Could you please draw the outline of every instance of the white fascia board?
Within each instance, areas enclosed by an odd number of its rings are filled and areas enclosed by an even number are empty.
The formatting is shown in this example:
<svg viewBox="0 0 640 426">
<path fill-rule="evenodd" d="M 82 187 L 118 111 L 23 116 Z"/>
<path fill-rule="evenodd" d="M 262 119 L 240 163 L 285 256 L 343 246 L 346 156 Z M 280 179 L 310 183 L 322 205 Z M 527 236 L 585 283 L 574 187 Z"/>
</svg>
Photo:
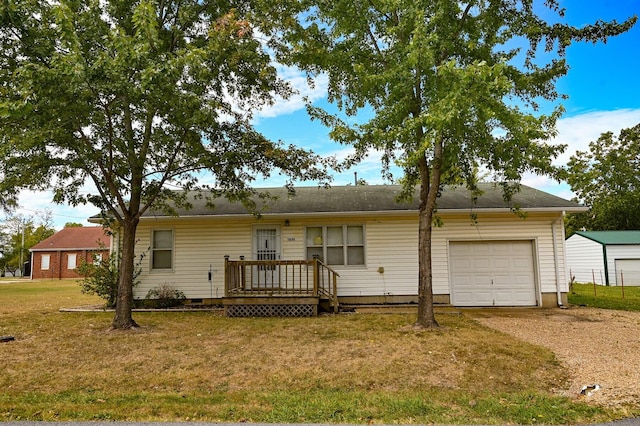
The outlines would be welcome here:
<svg viewBox="0 0 640 426">
<path fill-rule="evenodd" d="M 263 213 L 259 216 L 267 218 L 283 218 L 315 216 L 340 217 L 384 216 L 418 216 L 418 210 L 392 210 L 390 211 L 362 211 L 328 212 Z M 250 218 L 255 216 L 251 214 L 195 215 L 187 215 L 177 216 L 143 216 L 140 221 L 159 220 L 182 219 L 223 218 Z M 446 214 L 509 213 L 513 214 L 513 210 L 508 208 L 479 208 L 477 209 L 454 209 L 438 210 L 435 214 Z M 570 213 L 587 211 L 588 207 L 570 207 L 568 208 L 558 207 L 547 208 L 535 208 L 521 209 L 522 212 L 541 213 Z"/>
</svg>

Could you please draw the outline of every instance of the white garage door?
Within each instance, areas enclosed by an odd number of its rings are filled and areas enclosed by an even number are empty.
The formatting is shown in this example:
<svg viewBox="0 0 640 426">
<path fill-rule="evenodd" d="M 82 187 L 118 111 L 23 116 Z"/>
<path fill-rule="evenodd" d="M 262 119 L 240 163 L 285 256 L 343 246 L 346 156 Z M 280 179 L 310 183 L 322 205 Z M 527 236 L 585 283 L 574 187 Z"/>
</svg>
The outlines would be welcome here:
<svg viewBox="0 0 640 426">
<path fill-rule="evenodd" d="M 624 284 L 626 286 L 640 286 L 640 259 L 615 259 L 616 279 L 616 284 L 620 285 Z"/>
<path fill-rule="evenodd" d="M 452 299 L 452 303 L 456 306 L 536 306 L 536 293 L 533 251 L 533 245 L 531 241 L 492 241 L 490 242 L 450 242 L 449 247 Z"/>
</svg>

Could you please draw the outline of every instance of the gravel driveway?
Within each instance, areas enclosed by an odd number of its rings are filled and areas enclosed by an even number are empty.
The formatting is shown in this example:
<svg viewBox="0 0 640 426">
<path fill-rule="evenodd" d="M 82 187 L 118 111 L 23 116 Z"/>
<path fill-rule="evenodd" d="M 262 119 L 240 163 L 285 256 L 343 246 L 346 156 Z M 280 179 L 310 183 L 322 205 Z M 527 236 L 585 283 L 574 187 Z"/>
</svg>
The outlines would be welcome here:
<svg viewBox="0 0 640 426">
<path fill-rule="evenodd" d="M 571 376 L 570 386 L 566 391 L 571 396 L 579 396 L 582 387 L 586 385 L 598 384 L 600 389 L 585 397 L 588 401 L 603 405 L 617 405 L 631 403 L 637 406 L 640 400 L 640 312 L 631 312 L 579 307 L 567 309 L 491 309 L 482 311 L 470 310 L 469 315 L 484 325 L 531 343 L 549 348 L 568 369 Z"/>
</svg>

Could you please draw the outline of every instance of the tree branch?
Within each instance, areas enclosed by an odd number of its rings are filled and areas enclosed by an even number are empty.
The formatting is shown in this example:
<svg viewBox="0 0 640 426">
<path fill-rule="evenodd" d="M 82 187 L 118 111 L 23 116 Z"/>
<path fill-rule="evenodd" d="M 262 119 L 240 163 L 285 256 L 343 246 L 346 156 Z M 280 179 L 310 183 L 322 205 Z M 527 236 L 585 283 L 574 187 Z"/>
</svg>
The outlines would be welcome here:
<svg viewBox="0 0 640 426">
<path fill-rule="evenodd" d="M 106 169 L 100 160 L 95 161 L 102 174 L 104 179 L 99 179 L 97 175 L 94 174 L 88 164 L 85 164 L 84 170 L 90 175 L 104 200 L 108 199 L 102 187 L 105 182 L 112 197 L 116 199 L 119 207 L 124 210 L 126 203 L 113 179 L 113 175 L 112 170 Z M 83 131 L 81 127 L 77 127 L 81 136 L 81 140 L 91 153 L 93 154 L 91 158 L 100 158 L 100 153 L 95 157 L 96 152 L 90 139 Z"/>
</svg>

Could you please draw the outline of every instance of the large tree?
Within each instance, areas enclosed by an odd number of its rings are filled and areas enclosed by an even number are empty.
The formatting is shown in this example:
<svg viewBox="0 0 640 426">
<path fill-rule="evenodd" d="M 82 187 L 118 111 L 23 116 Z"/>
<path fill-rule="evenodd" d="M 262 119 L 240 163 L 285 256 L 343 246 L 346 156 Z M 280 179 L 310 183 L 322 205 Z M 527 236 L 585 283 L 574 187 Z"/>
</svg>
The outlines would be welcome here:
<svg viewBox="0 0 640 426">
<path fill-rule="evenodd" d="M 210 188 L 212 196 L 224 196 L 251 206 L 251 180 L 277 171 L 294 179 L 316 179 L 324 177 L 318 157 L 309 152 L 268 140 L 251 127 L 252 111 L 292 92 L 289 86 L 279 79 L 263 43 L 276 33 L 279 16 L 274 5 L 260 10 L 261 1 L 241 0 L 232 3 L 218 0 L 34 0 L 6 0 L 0 6 L 0 149 L 2 156 L 0 194 L 15 197 L 17 189 L 53 190 L 55 202 L 75 205 L 91 202 L 103 212 L 120 235 L 121 258 L 116 311 L 112 326 L 119 329 L 137 326 L 131 315 L 135 234 L 141 215 L 151 207 L 188 206 L 186 190 Z M 209 186 L 197 180 L 207 178 Z M 176 185 L 186 191 L 175 191 Z"/>
<path fill-rule="evenodd" d="M 433 312 L 431 254 L 431 234 L 438 196 L 444 184 L 462 181 L 476 191 L 476 173 L 479 167 L 486 169 L 503 187 L 506 199 L 512 195 L 524 173 L 555 174 L 552 161 L 564 148 L 546 143 L 556 133 L 555 124 L 563 109 L 555 103 L 559 96 L 554 83 L 569 70 L 564 58 L 565 50 L 573 41 L 598 42 L 628 30 L 635 22 L 635 17 L 621 24 L 601 21 L 579 28 L 546 20 L 543 16 L 564 14 L 557 0 L 547 0 L 543 3 L 526 0 L 300 0 L 306 10 L 300 15 L 307 18 L 300 31 L 292 35 L 293 48 L 288 59 L 312 73 L 326 73 L 329 78 L 329 98 L 339 109 L 340 116 L 311 108 L 312 115 L 332 128 L 331 136 L 337 141 L 355 146 L 354 163 L 373 149 L 383 151 L 384 174 L 388 175 L 393 164 L 401 166 L 405 197 L 413 196 L 416 184 L 419 188 L 419 311 L 416 325 L 423 327 L 437 326 Z M 372 119 L 353 125 L 350 117 L 363 112 Z M 553 111 L 545 115 L 539 112 L 539 102 L 551 103 Z"/>
<path fill-rule="evenodd" d="M 617 137 L 611 132 L 603 133 L 597 140 L 590 143 L 588 151 L 578 151 L 570 160 L 567 166 L 567 181 L 580 200 L 590 207 L 588 212 L 569 215 L 567 219 L 568 235 L 583 228 L 589 230 L 623 230 L 640 229 L 640 161 L 640 124 L 628 129 L 622 129 Z"/>
</svg>

